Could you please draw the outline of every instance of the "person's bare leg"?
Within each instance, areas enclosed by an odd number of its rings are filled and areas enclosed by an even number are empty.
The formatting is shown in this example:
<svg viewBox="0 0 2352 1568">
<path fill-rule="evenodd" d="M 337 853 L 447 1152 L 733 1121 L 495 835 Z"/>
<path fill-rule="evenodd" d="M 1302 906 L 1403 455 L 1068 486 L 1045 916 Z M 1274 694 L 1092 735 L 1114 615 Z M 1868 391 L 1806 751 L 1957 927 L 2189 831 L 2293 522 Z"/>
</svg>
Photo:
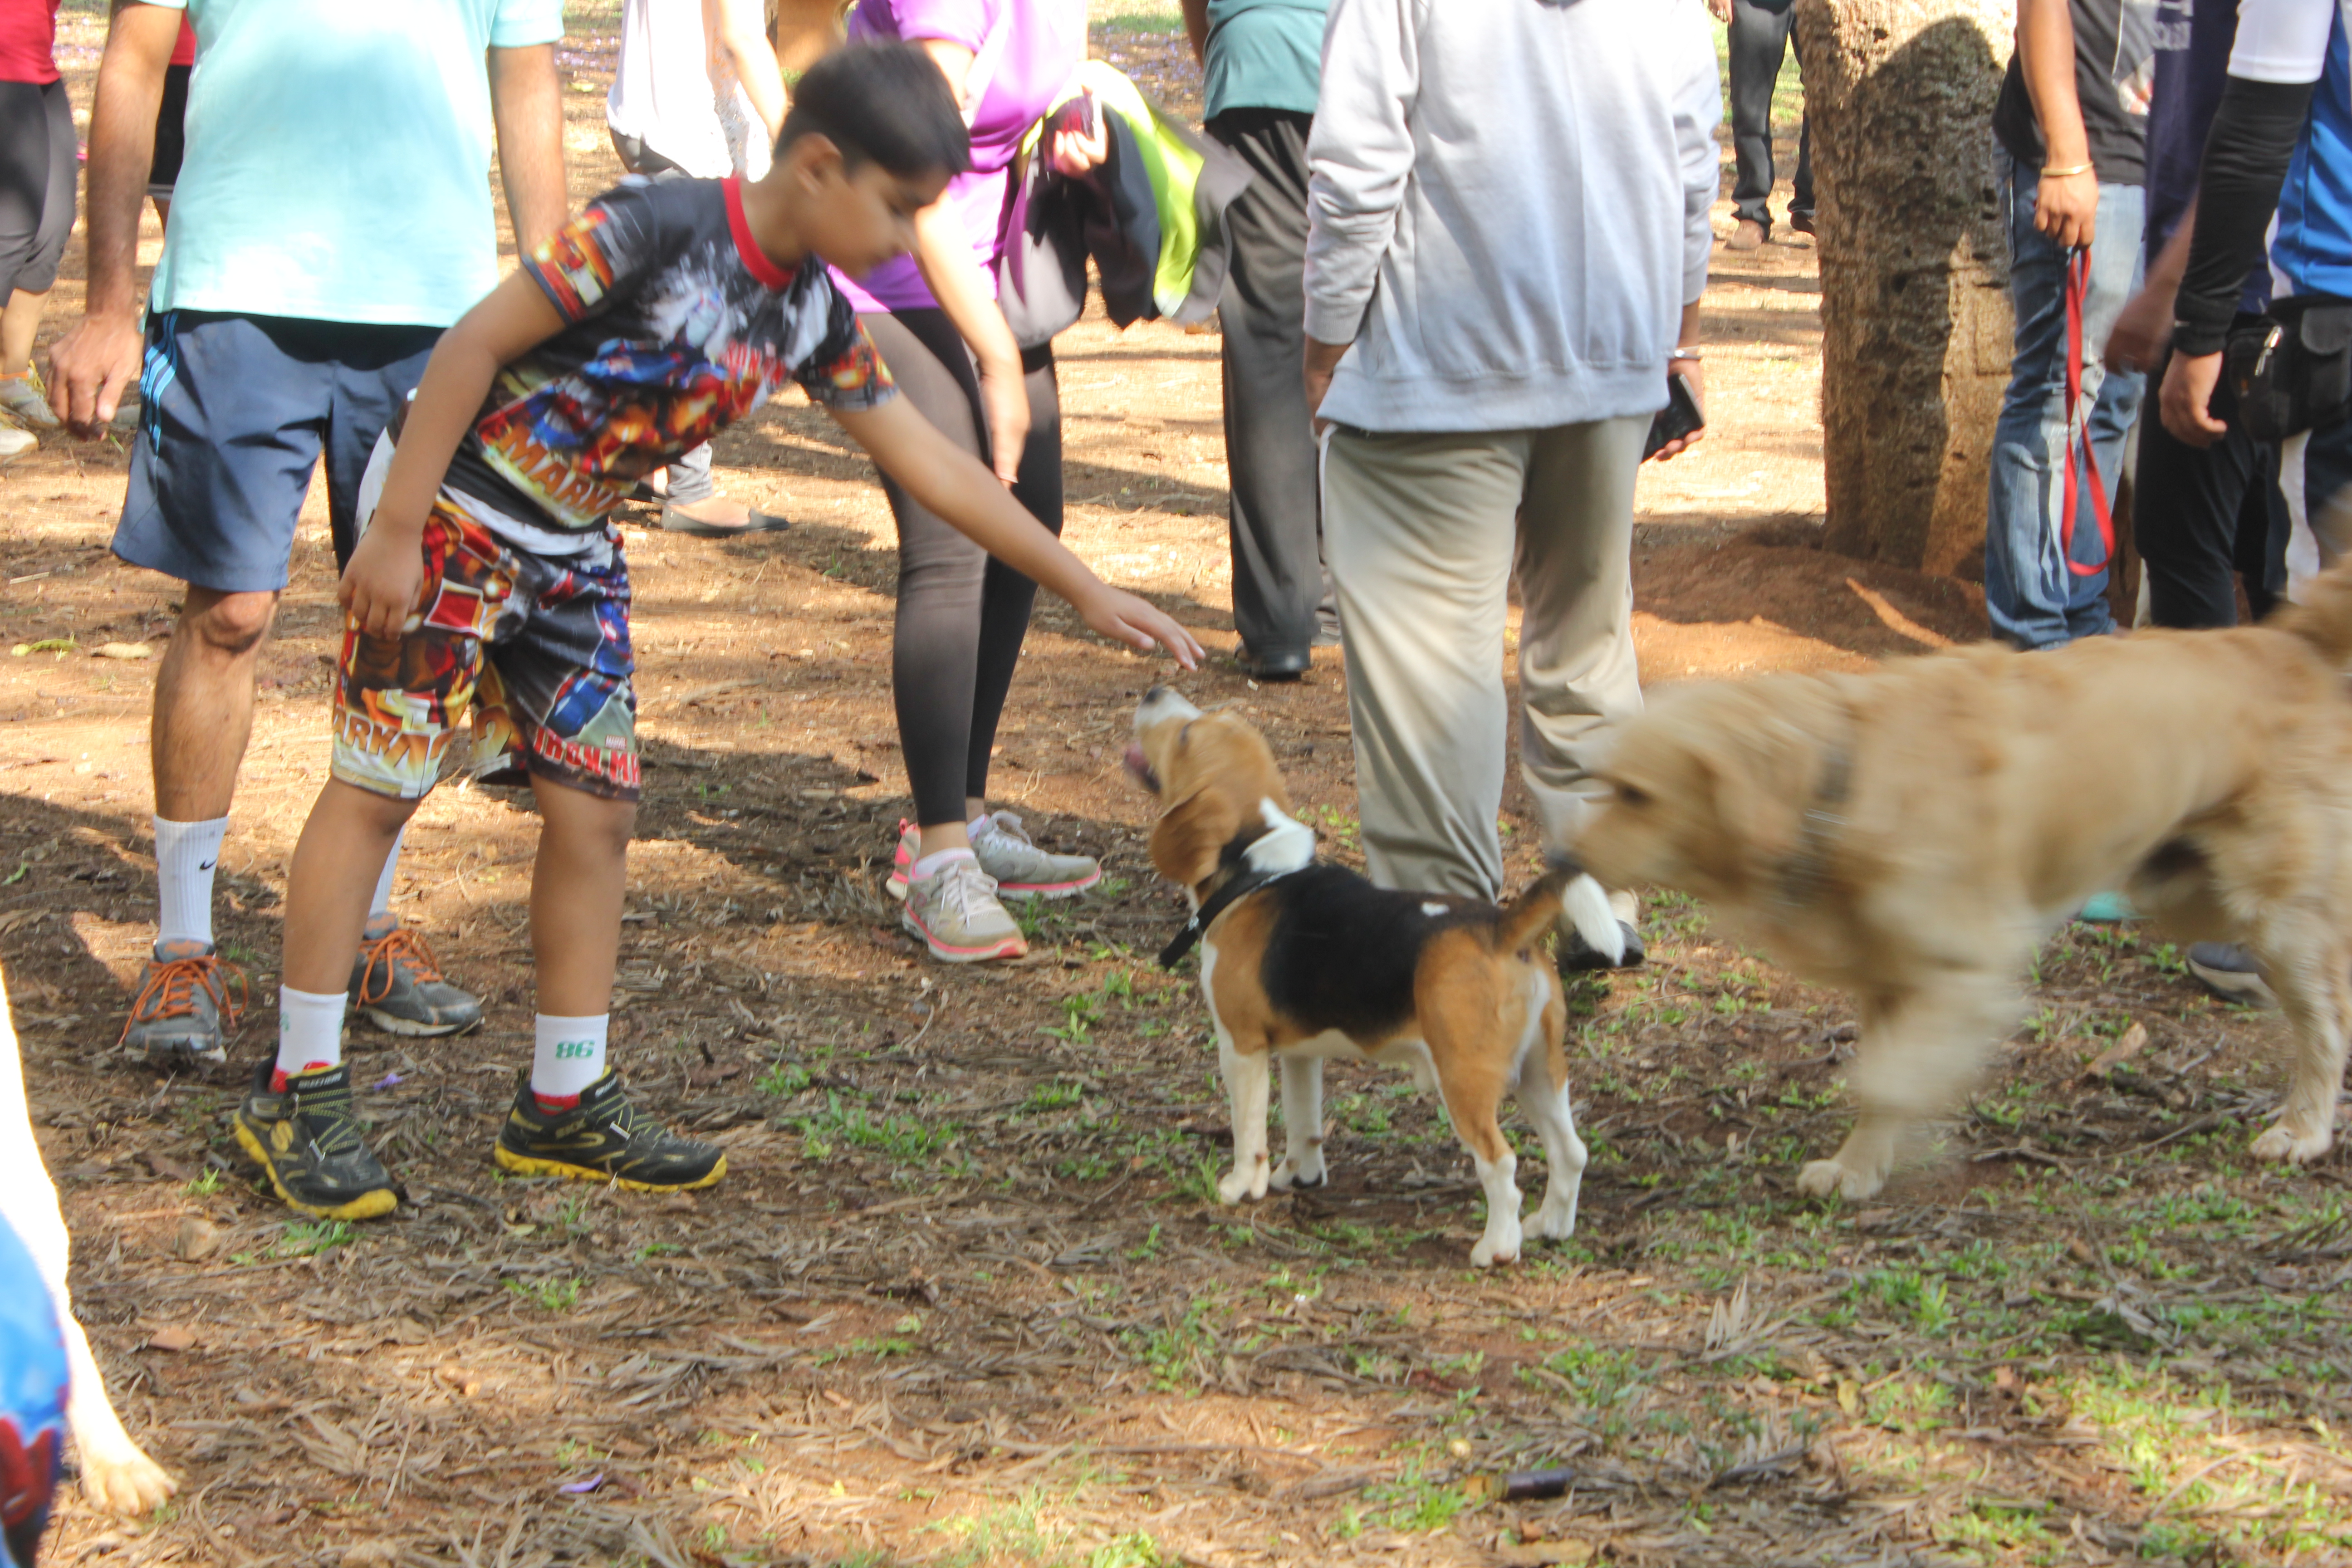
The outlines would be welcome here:
<svg viewBox="0 0 2352 1568">
<path fill-rule="evenodd" d="M 299 837 L 290 868 L 284 925 L 283 983 L 299 992 L 341 995 L 349 984 L 373 890 L 394 841 L 419 803 L 388 798 L 332 779 L 321 790 Z"/>
<path fill-rule="evenodd" d="M 625 858 L 637 811 L 634 804 L 608 799 L 534 775 L 532 783 L 543 823 L 533 873 L 530 909 L 539 1013 L 554 1016 L 588 1017 L 609 1012 L 626 886 Z"/>
<path fill-rule="evenodd" d="M 151 721 L 151 755 L 156 815 L 173 822 L 201 822 L 228 815 L 238 772 L 250 735 L 258 653 L 271 626 L 278 597 L 276 592 L 225 594 L 191 585 L 159 669 Z"/>
<path fill-rule="evenodd" d="M 0 312 L 0 375 L 19 375 L 28 367 L 47 299 L 47 292 L 34 293 L 19 289 L 13 292 Z"/>
</svg>

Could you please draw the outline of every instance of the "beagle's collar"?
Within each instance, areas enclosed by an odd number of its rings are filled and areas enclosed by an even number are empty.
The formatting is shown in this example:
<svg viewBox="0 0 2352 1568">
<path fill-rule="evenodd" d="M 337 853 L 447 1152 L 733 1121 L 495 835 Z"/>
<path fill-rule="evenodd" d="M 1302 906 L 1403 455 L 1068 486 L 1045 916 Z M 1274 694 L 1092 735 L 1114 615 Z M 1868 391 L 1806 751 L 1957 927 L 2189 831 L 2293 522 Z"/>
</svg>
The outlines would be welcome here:
<svg viewBox="0 0 2352 1568">
<path fill-rule="evenodd" d="M 1239 856 L 1241 864 L 1201 903 L 1186 924 L 1158 955 L 1159 964 L 1171 970 L 1188 954 L 1219 917 L 1242 900 L 1263 888 L 1315 863 L 1316 837 L 1313 829 L 1281 812 L 1269 798 L 1261 802 L 1261 813 L 1268 830 L 1251 841 Z"/>
</svg>

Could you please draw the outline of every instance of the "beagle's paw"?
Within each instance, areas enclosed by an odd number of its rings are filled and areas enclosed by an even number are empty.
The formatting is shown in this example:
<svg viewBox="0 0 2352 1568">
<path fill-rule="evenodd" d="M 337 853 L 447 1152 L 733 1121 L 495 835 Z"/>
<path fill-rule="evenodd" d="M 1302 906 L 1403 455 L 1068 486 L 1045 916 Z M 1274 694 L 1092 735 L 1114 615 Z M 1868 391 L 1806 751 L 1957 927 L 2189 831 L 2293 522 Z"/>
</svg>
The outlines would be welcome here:
<svg viewBox="0 0 2352 1568">
<path fill-rule="evenodd" d="M 1546 1199 L 1528 1227 L 1529 1234 L 1538 1239 L 1557 1241 L 1569 1239 L 1574 1233 L 1577 1216 L 1575 1198 L 1550 1196 Z"/>
<path fill-rule="evenodd" d="M 1522 1238 L 1520 1224 L 1513 1218 L 1503 1226 L 1490 1228 L 1472 1251 L 1471 1259 L 1474 1266 L 1482 1268 L 1499 1264 L 1508 1265 L 1518 1261 Z"/>
</svg>

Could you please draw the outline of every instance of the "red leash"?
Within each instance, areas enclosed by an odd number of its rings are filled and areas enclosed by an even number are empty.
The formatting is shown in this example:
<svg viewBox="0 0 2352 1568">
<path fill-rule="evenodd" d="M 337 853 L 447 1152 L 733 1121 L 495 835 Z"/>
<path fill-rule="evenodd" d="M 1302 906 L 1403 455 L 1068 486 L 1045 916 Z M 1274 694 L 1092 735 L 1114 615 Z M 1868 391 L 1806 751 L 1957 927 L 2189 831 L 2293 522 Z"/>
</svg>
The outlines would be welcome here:
<svg viewBox="0 0 2352 1568">
<path fill-rule="evenodd" d="M 2065 375 L 2065 416 L 2067 427 L 2062 521 L 2062 552 L 2071 574 L 2087 577 L 2102 573 L 2114 559 L 2115 541 L 2112 514 L 2087 428 L 2090 412 L 2082 396 L 2083 317 L 2090 274 L 2090 250 L 2086 245 L 2070 252 L 2064 294 L 2067 325 L 2067 359 Z M 2079 450 L 2083 468 L 2087 469 L 2092 510 L 2105 546 L 2103 562 L 2095 564 L 2079 563 L 2071 553 L 2078 507 L 2078 477 L 2075 458 Z"/>
</svg>

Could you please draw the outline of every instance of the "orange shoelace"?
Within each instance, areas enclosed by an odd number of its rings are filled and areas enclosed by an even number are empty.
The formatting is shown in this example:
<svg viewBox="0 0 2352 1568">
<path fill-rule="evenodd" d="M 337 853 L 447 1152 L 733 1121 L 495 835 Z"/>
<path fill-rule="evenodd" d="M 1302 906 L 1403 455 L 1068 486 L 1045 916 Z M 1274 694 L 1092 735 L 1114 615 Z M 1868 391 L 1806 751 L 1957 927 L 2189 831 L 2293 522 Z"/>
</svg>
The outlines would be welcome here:
<svg viewBox="0 0 2352 1568">
<path fill-rule="evenodd" d="M 356 1000 L 362 1006 L 384 1000 L 391 993 L 397 965 L 404 961 L 419 982 L 439 982 L 444 974 L 432 950 L 423 936 L 404 927 L 396 927 L 382 938 L 362 943 L 361 955 L 363 962 L 361 983 Z M 376 984 L 379 966 L 382 970 L 381 988 Z"/>
<path fill-rule="evenodd" d="M 167 1017 L 193 1016 L 195 996 L 199 988 L 211 996 L 221 1017 L 224 1031 L 235 1028 L 250 994 L 245 971 L 215 953 L 153 962 L 133 1003 L 121 1038 L 126 1040 L 131 1025 Z M 235 983 L 235 1000 L 230 995 L 230 982 Z"/>
</svg>

